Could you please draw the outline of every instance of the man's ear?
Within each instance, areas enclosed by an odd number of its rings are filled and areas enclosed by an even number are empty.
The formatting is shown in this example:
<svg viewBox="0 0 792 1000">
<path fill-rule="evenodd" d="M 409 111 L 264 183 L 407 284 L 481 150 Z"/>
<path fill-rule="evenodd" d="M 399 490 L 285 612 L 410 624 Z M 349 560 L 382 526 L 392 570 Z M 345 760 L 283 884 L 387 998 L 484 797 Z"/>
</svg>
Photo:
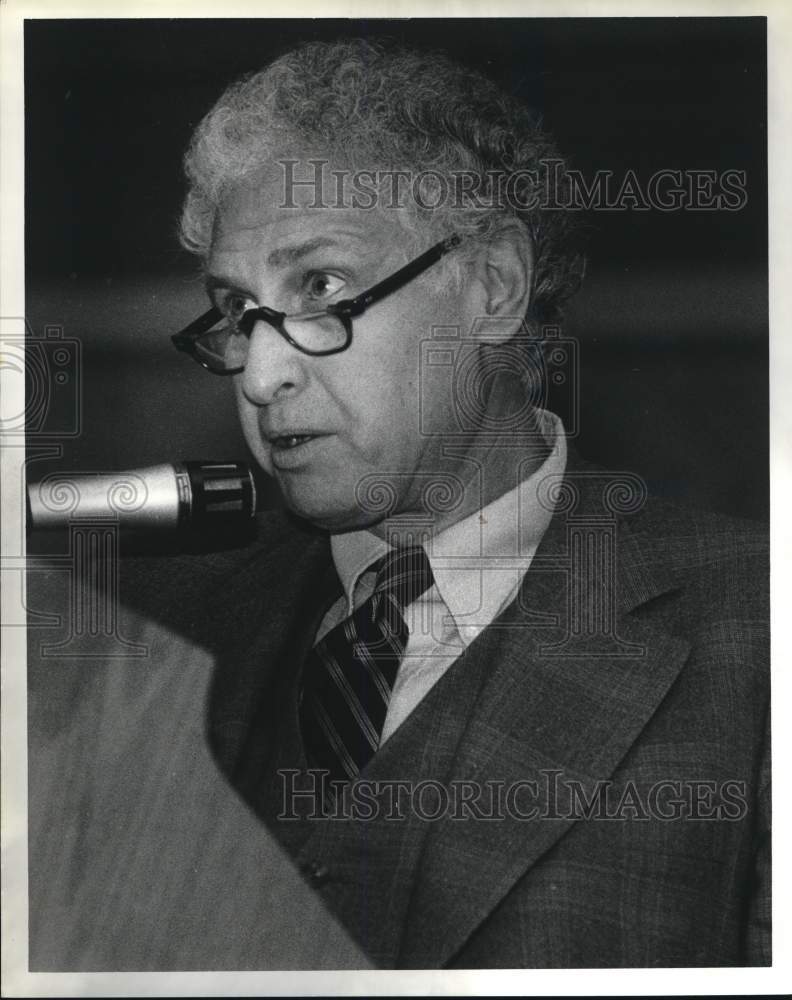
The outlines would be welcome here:
<svg viewBox="0 0 792 1000">
<path fill-rule="evenodd" d="M 534 256 L 528 232 L 516 222 L 501 229 L 486 246 L 482 247 L 475 261 L 472 278 L 476 285 L 477 298 L 484 313 L 478 320 L 488 328 L 490 337 L 507 340 L 518 333 L 529 308 L 533 283 Z"/>
</svg>

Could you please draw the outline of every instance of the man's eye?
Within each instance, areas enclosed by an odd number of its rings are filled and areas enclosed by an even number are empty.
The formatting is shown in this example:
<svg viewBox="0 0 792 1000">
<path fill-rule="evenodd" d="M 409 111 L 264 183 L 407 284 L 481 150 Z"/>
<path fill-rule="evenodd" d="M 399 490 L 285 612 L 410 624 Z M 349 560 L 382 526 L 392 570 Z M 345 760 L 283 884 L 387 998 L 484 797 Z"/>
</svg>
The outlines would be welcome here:
<svg viewBox="0 0 792 1000">
<path fill-rule="evenodd" d="M 339 292 L 345 283 L 341 278 L 326 272 L 312 272 L 306 275 L 303 285 L 303 294 L 308 301 L 316 301 L 330 298 Z"/>
<path fill-rule="evenodd" d="M 233 321 L 238 320 L 244 313 L 247 310 L 254 307 L 254 303 L 244 295 L 230 293 L 223 296 L 218 304 L 221 311 L 227 318 Z"/>
</svg>

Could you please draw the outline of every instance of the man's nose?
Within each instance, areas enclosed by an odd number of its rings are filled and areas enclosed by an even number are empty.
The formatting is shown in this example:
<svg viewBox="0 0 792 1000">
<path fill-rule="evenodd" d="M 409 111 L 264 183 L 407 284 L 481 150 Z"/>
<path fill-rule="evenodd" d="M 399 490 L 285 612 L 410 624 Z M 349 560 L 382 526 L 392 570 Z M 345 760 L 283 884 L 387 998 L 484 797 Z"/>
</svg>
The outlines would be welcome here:
<svg viewBox="0 0 792 1000">
<path fill-rule="evenodd" d="M 305 381 L 305 355 L 294 347 L 271 325 L 263 320 L 256 320 L 249 338 L 247 358 L 244 371 L 241 375 L 243 393 L 249 401 L 257 405 L 265 405 L 300 391 Z"/>
</svg>

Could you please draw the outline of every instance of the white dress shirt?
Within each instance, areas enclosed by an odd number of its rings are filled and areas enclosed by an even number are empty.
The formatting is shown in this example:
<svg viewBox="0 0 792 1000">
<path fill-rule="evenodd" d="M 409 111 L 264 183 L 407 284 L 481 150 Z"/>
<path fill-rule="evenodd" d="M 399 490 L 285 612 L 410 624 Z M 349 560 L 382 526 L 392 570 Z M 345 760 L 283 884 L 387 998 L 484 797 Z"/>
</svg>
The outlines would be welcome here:
<svg viewBox="0 0 792 1000">
<path fill-rule="evenodd" d="M 381 737 L 381 744 L 387 740 L 470 643 L 516 598 L 520 584 L 553 515 L 537 498 L 537 487 L 546 476 L 563 474 L 566 466 L 566 440 L 561 418 L 546 411 L 538 411 L 541 430 L 552 450 L 541 467 L 525 480 L 489 504 L 432 536 L 426 548 L 435 584 L 405 610 L 408 639 L 403 660 L 398 671 Z M 317 631 L 316 642 L 371 596 L 376 578 L 371 565 L 390 550 L 388 542 L 366 529 L 331 536 L 331 551 L 344 594 L 329 610 Z"/>
</svg>

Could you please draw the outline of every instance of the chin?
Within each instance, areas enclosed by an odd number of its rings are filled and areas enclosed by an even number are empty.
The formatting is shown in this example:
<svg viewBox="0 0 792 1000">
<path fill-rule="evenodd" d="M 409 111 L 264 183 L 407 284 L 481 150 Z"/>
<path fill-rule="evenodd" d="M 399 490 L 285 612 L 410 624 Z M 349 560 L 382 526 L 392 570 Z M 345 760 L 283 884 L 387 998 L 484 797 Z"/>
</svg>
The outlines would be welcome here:
<svg viewBox="0 0 792 1000">
<path fill-rule="evenodd" d="M 314 527 L 332 534 L 337 534 L 371 528 L 380 522 L 375 518 L 366 519 L 358 512 L 353 514 L 349 512 L 324 512 L 308 511 L 296 507 L 292 505 L 288 505 L 290 511 L 303 520 L 309 523 Z"/>
<path fill-rule="evenodd" d="M 361 511 L 359 507 L 350 506 L 350 504 L 341 502 L 340 498 L 322 497 L 315 492 L 308 494 L 283 491 L 285 504 L 292 513 L 316 527 L 331 533 L 340 533 L 369 528 L 376 524 L 382 519 L 380 515 L 374 513 Z"/>
</svg>

